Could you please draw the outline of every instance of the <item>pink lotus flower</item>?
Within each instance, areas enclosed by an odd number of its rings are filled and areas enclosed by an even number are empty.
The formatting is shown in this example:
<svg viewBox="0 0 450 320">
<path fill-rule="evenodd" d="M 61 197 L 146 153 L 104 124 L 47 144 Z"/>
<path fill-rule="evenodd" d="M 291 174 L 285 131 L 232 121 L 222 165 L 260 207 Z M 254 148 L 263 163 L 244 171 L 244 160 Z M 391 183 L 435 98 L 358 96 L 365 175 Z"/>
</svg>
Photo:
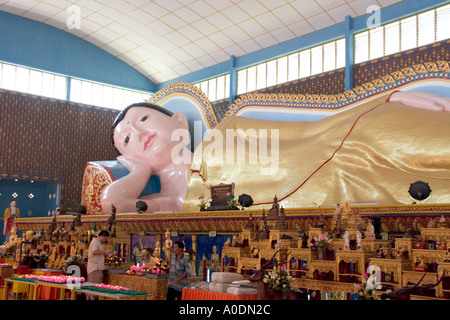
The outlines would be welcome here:
<svg viewBox="0 0 450 320">
<path fill-rule="evenodd" d="M 145 265 L 138 267 L 140 266 L 136 266 L 134 265 L 130 267 L 130 270 L 133 271 L 141 271 L 145 269 Z"/>
<path fill-rule="evenodd" d="M 129 290 L 129 289 L 124 287 L 118 286 L 109 285 L 103 284 L 98 284 L 93 287 L 96 287 L 105 289 L 114 290 Z"/>
<path fill-rule="evenodd" d="M 367 280 L 369 277 L 367 273 L 365 273 L 364 276 L 365 279 Z"/>
<path fill-rule="evenodd" d="M 227 192 L 226 195 L 228 197 L 232 194 L 229 192 Z"/>
<path fill-rule="evenodd" d="M 205 198 L 203 192 L 199 197 L 199 199 L 204 199 Z"/>
</svg>

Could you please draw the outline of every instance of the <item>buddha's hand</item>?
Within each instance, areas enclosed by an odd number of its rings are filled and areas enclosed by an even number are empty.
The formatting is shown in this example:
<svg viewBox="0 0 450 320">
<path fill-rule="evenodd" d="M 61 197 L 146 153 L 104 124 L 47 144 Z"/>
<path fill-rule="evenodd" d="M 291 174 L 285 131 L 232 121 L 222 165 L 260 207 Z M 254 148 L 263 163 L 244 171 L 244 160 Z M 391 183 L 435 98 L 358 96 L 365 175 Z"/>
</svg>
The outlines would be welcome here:
<svg viewBox="0 0 450 320">
<path fill-rule="evenodd" d="M 149 177 L 150 176 L 152 172 L 152 168 L 150 164 L 139 161 L 135 159 L 129 158 L 130 157 L 119 156 L 117 159 L 120 163 L 124 165 L 132 174 L 136 173 L 143 177 L 147 176 Z"/>
</svg>

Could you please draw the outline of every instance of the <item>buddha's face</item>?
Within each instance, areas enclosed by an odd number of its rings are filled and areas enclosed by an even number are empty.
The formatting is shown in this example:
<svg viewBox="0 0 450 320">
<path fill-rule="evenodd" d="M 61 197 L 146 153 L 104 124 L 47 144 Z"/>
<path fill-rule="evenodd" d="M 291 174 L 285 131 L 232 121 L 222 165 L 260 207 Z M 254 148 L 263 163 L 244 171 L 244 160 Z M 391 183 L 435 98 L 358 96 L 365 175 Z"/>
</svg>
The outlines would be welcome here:
<svg viewBox="0 0 450 320">
<path fill-rule="evenodd" d="M 177 113 L 170 117 L 156 110 L 144 107 L 135 107 L 128 110 L 124 118 L 116 127 L 114 133 L 114 140 L 115 146 L 123 156 L 142 162 L 156 164 L 160 163 L 167 164 L 171 159 L 171 155 L 172 149 L 180 142 L 171 140 L 173 132 L 178 129 L 188 129 L 186 117 L 182 113 Z"/>
</svg>

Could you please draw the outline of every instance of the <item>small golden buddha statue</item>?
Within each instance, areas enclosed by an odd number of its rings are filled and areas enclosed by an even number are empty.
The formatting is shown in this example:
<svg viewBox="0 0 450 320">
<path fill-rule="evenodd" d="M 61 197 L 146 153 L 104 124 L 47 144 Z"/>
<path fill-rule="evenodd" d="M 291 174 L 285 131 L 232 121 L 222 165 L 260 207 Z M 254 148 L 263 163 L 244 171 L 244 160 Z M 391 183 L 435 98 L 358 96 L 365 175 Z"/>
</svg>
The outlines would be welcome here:
<svg viewBox="0 0 450 320">
<path fill-rule="evenodd" d="M 424 272 L 428 270 L 428 267 L 426 258 L 423 256 L 422 255 L 419 259 L 419 262 L 415 268 L 415 271 L 422 271 Z"/>
<path fill-rule="evenodd" d="M 165 262 L 169 264 L 170 264 L 170 259 L 172 248 L 173 242 L 170 237 L 171 234 L 169 230 L 167 229 L 166 233 L 165 231 L 165 235 L 166 241 L 165 239 L 163 250 L 165 254 Z"/>
<path fill-rule="evenodd" d="M 212 251 L 213 249 L 213 253 L 211 255 L 211 266 L 210 268 L 215 271 L 219 271 L 220 269 L 220 262 L 219 255 L 217 252 L 217 247 L 218 246 L 214 245 Z"/>
<path fill-rule="evenodd" d="M 342 209 L 342 218 L 345 219 L 351 216 L 352 212 L 352 210 L 350 206 L 350 204 L 347 200 L 344 204 L 344 205 Z"/>
<path fill-rule="evenodd" d="M 436 243 L 436 250 L 444 250 L 448 249 L 446 247 L 446 243 L 444 241 L 438 240 Z"/>
</svg>

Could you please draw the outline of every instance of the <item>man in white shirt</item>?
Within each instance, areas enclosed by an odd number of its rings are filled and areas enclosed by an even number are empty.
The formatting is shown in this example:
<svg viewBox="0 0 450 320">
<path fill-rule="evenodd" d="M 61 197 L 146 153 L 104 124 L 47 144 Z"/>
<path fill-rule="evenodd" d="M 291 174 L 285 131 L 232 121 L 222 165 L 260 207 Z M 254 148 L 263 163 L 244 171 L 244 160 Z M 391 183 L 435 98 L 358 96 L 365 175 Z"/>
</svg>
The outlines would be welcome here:
<svg viewBox="0 0 450 320">
<path fill-rule="evenodd" d="M 98 237 L 92 239 L 89 248 L 88 252 L 87 275 L 87 281 L 94 283 L 102 283 L 103 277 L 103 271 L 105 268 L 104 264 L 104 260 L 105 256 L 108 256 L 112 253 L 108 250 L 104 251 L 103 248 L 103 244 L 107 242 L 109 236 L 109 232 L 103 229 L 98 235 Z M 87 295 L 87 300 L 94 300 L 96 296 Z"/>
</svg>

